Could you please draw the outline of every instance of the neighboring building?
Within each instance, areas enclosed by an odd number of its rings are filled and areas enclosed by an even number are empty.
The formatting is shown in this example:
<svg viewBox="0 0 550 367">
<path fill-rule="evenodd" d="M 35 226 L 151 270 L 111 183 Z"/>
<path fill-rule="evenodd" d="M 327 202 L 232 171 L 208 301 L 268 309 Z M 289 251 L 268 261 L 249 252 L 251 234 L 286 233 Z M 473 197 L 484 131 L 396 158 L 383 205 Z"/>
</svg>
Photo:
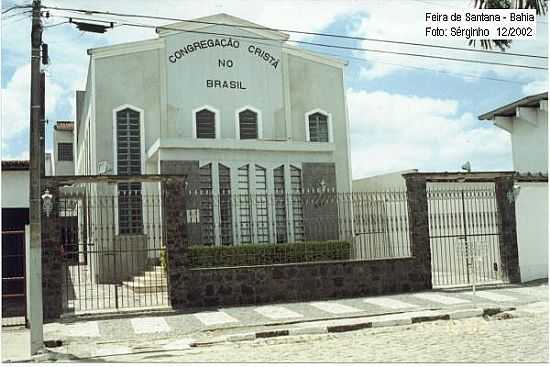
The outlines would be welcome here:
<svg viewBox="0 0 550 367">
<path fill-rule="evenodd" d="M 405 170 L 385 173 L 366 177 L 359 179 L 353 179 L 352 184 L 353 192 L 381 192 L 389 190 L 397 190 L 402 191 L 406 190 L 405 180 L 402 175 L 406 173 L 418 172 L 417 168 Z"/>
<path fill-rule="evenodd" d="M 479 116 L 479 120 L 489 120 L 493 122 L 495 126 L 505 130 L 511 134 L 512 142 L 513 164 L 514 170 L 522 174 L 535 174 L 539 173 L 548 174 L 548 92 L 528 96 L 495 109 Z"/>
<path fill-rule="evenodd" d="M 2 196 L 2 317 L 24 316 L 25 302 L 24 294 L 25 290 L 24 270 L 25 266 L 25 225 L 29 224 L 29 161 L 2 161 L 2 177 L 1 182 Z"/>
<path fill-rule="evenodd" d="M 74 150 L 73 146 L 74 140 L 74 136 L 73 132 L 74 128 L 74 121 L 58 121 L 54 127 L 53 146 L 53 175 L 59 176 L 74 175 Z"/>
<path fill-rule="evenodd" d="M 514 170 L 521 174 L 515 185 L 516 228 L 517 234 L 521 280 L 526 281 L 548 277 L 548 131 L 548 92 L 526 97 L 479 116 L 479 120 L 491 120 L 497 126 L 509 132 L 512 138 L 513 164 Z"/>
<path fill-rule="evenodd" d="M 314 190 L 351 192 L 349 125 L 346 105 L 343 72 L 345 62 L 286 44 L 289 35 L 225 14 L 197 19 L 199 23 L 180 22 L 156 29 L 159 38 L 87 50 L 90 57 L 86 89 L 76 93 L 77 117 L 75 127 L 75 172 L 79 175 L 111 174 L 126 175 L 153 174 L 187 174 L 189 192 L 199 190 L 215 197 L 226 193 L 252 195 L 288 194 Z M 211 200 L 202 198 L 188 203 L 189 234 L 191 242 L 205 244 L 255 243 L 298 241 L 308 239 L 307 217 L 315 215 L 302 206 L 301 201 L 279 201 L 275 209 L 254 201 Z M 130 203 L 119 201 L 114 219 L 117 236 L 142 234 L 144 218 L 138 208 L 130 207 Z M 157 186 L 139 184 L 111 186 L 112 193 L 157 190 Z M 193 223 L 203 224 L 199 232 L 193 229 Z M 226 23 L 229 27 L 199 22 Z M 337 215 L 337 210 L 327 210 L 328 215 Z"/>
</svg>

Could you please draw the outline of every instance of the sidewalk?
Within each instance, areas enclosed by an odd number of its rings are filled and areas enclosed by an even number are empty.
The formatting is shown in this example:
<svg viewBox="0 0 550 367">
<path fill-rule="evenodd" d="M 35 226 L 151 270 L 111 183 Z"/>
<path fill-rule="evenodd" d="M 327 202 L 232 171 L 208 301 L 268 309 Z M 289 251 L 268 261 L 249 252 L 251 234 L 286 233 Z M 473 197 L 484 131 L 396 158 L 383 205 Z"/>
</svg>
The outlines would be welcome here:
<svg viewBox="0 0 550 367">
<path fill-rule="evenodd" d="M 538 311 L 547 312 L 548 298 L 547 283 L 526 286 L 511 286 L 478 290 L 475 297 L 470 290 L 443 290 L 385 296 L 270 305 L 233 307 L 208 310 L 196 310 L 185 313 L 151 313 L 144 315 L 112 315 L 113 318 L 93 319 L 72 321 L 68 320 L 44 325 L 45 340 L 60 340 L 64 345 L 49 350 L 60 354 L 59 359 L 87 358 L 132 353 L 154 349 L 186 349 L 206 343 L 247 340 L 277 336 L 349 331 L 367 327 L 385 327 L 439 319 L 479 317 L 483 314 L 512 309 L 520 305 L 540 305 Z"/>
</svg>

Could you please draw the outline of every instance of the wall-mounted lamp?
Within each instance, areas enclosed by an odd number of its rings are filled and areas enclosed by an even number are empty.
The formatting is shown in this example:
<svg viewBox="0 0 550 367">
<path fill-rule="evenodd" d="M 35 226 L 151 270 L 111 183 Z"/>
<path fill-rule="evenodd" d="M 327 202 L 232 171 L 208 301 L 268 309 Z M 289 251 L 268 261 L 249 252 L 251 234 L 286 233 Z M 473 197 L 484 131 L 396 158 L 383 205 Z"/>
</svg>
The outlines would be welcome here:
<svg viewBox="0 0 550 367">
<path fill-rule="evenodd" d="M 52 211 L 53 207 L 53 196 L 48 192 L 50 191 L 46 189 L 43 195 L 41 196 L 42 200 L 42 208 L 46 215 L 46 217 L 49 217 Z"/>
<path fill-rule="evenodd" d="M 327 190 L 327 186 L 324 180 L 325 179 L 321 179 L 321 181 L 319 183 L 319 187 L 318 192 L 323 193 L 325 193 Z"/>
</svg>

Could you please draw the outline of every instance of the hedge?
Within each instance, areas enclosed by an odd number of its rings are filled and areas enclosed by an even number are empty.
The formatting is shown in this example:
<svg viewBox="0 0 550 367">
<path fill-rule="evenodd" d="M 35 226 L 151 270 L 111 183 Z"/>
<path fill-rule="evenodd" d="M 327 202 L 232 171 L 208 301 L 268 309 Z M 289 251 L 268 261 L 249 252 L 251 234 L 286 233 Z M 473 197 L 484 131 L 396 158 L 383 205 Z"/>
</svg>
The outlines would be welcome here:
<svg viewBox="0 0 550 367">
<path fill-rule="evenodd" d="M 351 249 L 351 243 L 344 241 L 310 241 L 308 242 L 302 242 L 279 244 L 255 244 L 239 245 L 217 246 L 192 246 L 188 248 L 192 267 L 196 268 L 209 267 L 243 266 L 310 262 L 325 261 L 346 260 L 350 259 Z"/>
</svg>

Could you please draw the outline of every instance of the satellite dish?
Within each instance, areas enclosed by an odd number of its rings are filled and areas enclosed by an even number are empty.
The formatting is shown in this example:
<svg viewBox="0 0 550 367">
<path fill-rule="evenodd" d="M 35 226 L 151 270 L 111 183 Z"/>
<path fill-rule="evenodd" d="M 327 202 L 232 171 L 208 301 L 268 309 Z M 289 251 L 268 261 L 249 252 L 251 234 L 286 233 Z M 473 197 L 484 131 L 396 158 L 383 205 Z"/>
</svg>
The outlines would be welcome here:
<svg viewBox="0 0 550 367">
<path fill-rule="evenodd" d="M 471 172 L 471 166 L 470 161 L 465 162 L 461 167 L 464 170 L 468 172 Z"/>
</svg>

